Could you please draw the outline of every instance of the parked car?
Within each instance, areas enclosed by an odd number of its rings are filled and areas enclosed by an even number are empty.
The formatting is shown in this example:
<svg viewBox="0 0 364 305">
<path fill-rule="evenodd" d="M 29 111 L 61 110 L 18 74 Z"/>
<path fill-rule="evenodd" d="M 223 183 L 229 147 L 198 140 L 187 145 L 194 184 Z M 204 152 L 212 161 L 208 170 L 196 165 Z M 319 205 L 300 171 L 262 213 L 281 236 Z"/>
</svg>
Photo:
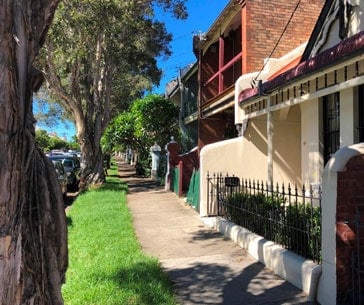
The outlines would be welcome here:
<svg viewBox="0 0 364 305">
<path fill-rule="evenodd" d="M 67 184 L 67 190 L 73 192 L 78 190 L 79 179 L 80 171 L 80 163 L 78 158 L 72 156 L 60 155 L 52 155 L 48 158 L 53 161 L 57 161 L 57 160 L 61 162 L 67 174 L 68 181 Z"/>
<path fill-rule="evenodd" d="M 67 189 L 68 179 L 67 174 L 61 161 L 59 160 L 52 160 L 53 165 L 54 165 L 58 180 L 60 184 L 64 200 L 66 198 L 67 194 Z"/>
</svg>

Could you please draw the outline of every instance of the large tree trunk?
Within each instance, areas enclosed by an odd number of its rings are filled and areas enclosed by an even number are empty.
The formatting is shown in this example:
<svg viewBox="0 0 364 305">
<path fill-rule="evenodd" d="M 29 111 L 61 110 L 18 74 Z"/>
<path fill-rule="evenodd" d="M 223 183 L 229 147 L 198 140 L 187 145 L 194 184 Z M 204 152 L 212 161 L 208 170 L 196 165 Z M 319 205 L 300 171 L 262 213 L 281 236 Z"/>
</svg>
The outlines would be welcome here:
<svg viewBox="0 0 364 305">
<path fill-rule="evenodd" d="M 24 1 L 0 0 L 0 191 L 0 305 L 35 304 L 63 304 L 61 289 L 67 265 L 67 247 L 66 222 L 61 192 L 53 166 L 36 146 L 34 136 L 34 121 L 32 109 L 32 92 L 38 89 L 42 81 L 42 76 L 33 67 L 33 63 L 46 34 L 59 0 L 44 0 Z"/>
<path fill-rule="evenodd" d="M 102 151 L 100 145 L 100 141 L 102 132 L 99 127 L 97 123 L 93 124 L 92 129 L 91 130 L 86 127 L 85 121 L 76 120 L 77 137 L 78 137 L 81 149 L 81 178 L 80 189 L 82 190 L 92 184 L 100 184 L 105 182 L 105 173 L 103 165 L 103 160 Z"/>
<path fill-rule="evenodd" d="M 84 166 L 81 172 L 81 178 L 85 185 L 86 186 L 93 184 L 100 184 L 105 182 L 105 169 L 103 165 L 103 158 L 101 150 L 100 145 L 96 146 L 97 144 L 90 141 L 85 141 L 81 146 L 81 155 L 84 162 Z"/>
<path fill-rule="evenodd" d="M 50 86 L 49 88 L 52 93 L 59 98 L 62 105 L 72 116 L 75 121 L 77 133 L 77 138 L 81 148 L 81 175 L 80 187 L 81 191 L 86 188 L 91 184 L 100 184 L 105 182 L 105 174 L 103 166 L 103 158 L 100 143 L 102 135 L 110 119 L 110 90 L 107 90 L 112 80 L 102 60 L 102 56 L 101 52 L 103 40 L 103 35 L 99 35 L 95 57 L 90 58 L 87 64 L 79 62 L 75 63 L 72 70 L 71 85 L 72 90 L 68 90 L 61 83 L 61 79 L 57 74 L 57 68 L 53 56 L 53 52 L 54 46 L 51 40 L 47 42 L 46 51 L 45 76 Z M 80 69 L 89 76 L 86 78 L 80 71 Z M 83 90 L 81 87 L 88 88 Z"/>
</svg>

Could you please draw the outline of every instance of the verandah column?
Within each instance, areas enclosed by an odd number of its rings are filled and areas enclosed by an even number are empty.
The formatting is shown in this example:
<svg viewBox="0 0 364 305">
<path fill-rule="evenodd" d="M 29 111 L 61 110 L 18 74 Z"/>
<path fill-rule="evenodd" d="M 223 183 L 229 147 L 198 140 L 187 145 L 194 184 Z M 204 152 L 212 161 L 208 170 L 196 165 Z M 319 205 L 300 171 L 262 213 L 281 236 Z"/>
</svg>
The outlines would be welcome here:
<svg viewBox="0 0 364 305">
<path fill-rule="evenodd" d="M 268 183 L 272 184 L 273 180 L 273 143 L 274 125 L 273 114 L 271 110 L 271 98 L 268 94 L 267 99 L 267 110 L 268 108 L 267 117 L 267 171 Z M 273 185 L 270 186 L 273 187 Z"/>
</svg>

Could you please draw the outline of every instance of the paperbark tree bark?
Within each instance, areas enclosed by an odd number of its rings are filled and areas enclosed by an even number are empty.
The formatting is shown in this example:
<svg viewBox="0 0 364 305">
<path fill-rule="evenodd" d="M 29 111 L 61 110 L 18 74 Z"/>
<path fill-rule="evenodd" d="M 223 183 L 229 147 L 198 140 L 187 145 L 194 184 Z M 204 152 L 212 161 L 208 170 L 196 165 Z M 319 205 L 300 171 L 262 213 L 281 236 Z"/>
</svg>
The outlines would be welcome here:
<svg viewBox="0 0 364 305">
<path fill-rule="evenodd" d="M 32 109 L 32 92 L 39 89 L 43 79 L 42 75 L 33 66 L 34 61 L 44 40 L 59 0 L 0 0 L 0 301 L 0 305 L 35 304 L 63 304 L 61 289 L 67 265 L 67 245 L 66 222 L 61 191 L 53 166 L 35 144 L 35 122 Z"/>
</svg>

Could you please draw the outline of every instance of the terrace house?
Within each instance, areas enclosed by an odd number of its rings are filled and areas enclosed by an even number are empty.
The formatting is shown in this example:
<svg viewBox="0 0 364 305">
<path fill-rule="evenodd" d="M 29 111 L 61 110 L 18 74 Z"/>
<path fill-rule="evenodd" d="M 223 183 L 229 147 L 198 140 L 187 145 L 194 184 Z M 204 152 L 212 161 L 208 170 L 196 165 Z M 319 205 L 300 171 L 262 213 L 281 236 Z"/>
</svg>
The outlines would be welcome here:
<svg viewBox="0 0 364 305">
<path fill-rule="evenodd" d="M 250 0 L 230 0 L 227 5 L 206 33 L 194 36 L 193 49 L 198 62 L 198 146 L 200 151 L 205 145 L 238 136 L 241 125 L 235 126 L 235 83 L 241 75 L 247 74 L 260 69 L 264 66 L 264 59 L 274 57 L 278 58 L 284 55 L 289 51 L 300 46 L 308 40 L 323 4 L 325 0 L 304 0 L 299 2 L 288 0 L 279 0 L 275 1 L 265 0 L 256 1 Z M 278 61 L 273 69 L 277 70 L 280 68 Z"/>
<path fill-rule="evenodd" d="M 363 258 L 362 243 L 358 236 L 363 237 L 364 231 L 355 231 L 363 217 L 363 181 L 364 173 L 362 164 L 364 149 L 362 143 L 364 139 L 364 2 L 359 0 L 327 0 L 315 25 L 308 41 L 302 52 L 299 47 L 283 55 L 278 61 L 282 67 L 276 69 L 275 64 L 276 60 L 266 60 L 264 68 L 241 76 L 235 84 L 235 125 L 241 126 L 241 134 L 238 138 L 205 146 L 200 155 L 201 177 L 206 176 L 208 171 L 213 172 L 226 171 L 237 176 L 271 181 L 288 182 L 299 185 L 310 185 L 315 187 L 324 183 L 322 192 L 332 199 L 322 204 L 323 214 L 322 263 L 323 273 L 320 280 L 318 292 L 318 301 L 322 304 L 363 304 Z M 208 214 L 207 207 L 206 180 L 201 178 L 201 190 L 200 210 L 202 215 Z M 329 189 L 333 180 L 327 179 L 327 171 L 338 170 L 336 178 L 338 182 L 335 191 Z M 354 253 L 354 249 L 358 249 L 356 269 L 350 265 L 350 258 Z M 337 163 L 344 154 L 349 154 L 348 163 L 340 166 Z M 355 179 L 350 176 L 355 171 Z M 256 84 L 254 88 L 250 87 L 252 83 Z"/>
<path fill-rule="evenodd" d="M 165 98 L 169 99 L 175 103 L 180 109 L 179 118 L 179 125 L 182 136 L 182 148 L 185 152 L 193 148 L 197 145 L 197 137 L 198 139 L 197 130 L 198 130 L 197 123 L 197 103 L 198 93 L 197 70 L 197 63 L 188 65 L 182 69 L 180 69 L 178 77 L 167 84 L 165 91 Z"/>
<path fill-rule="evenodd" d="M 205 145 L 237 137 L 241 131 L 244 123 L 240 119 L 236 119 L 235 84 L 241 77 L 260 70 L 264 71 L 276 72 L 285 67 L 297 64 L 304 49 L 304 43 L 308 40 L 325 0 L 302 0 L 297 3 L 290 0 L 278 0 L 273 2 L 269 0 L 229 0 L 225 8 L 206 32 L 193 37 L 193 50 L 197 60 L 196 64 L 181 72 L 177 79 L 170 83 L 166 89 L 166 96 L 180 106 L 180 117 L 179 121 L 182 132 L 191 144 L 197 144 L 199 150 L 193 152 L 193 165 L 183 163 L 183 168 L 188 168 L 187 173 L 191 172 L 191 168 L 199 165 L 199 155 L 201 150 Z M 184 177 L 183 191 L 188 187 L 189 177 Z M 284 60 L 271 60 L 272 57 L 279 58 L 285 56 Z M 215 160 L 221 162 L 216 154 Z M 235 157 L 237 152 L 230 151 Z M 293 49 L 289 56 L 285 55 Z M 265 62 L 268 57 L 270 61 Z"/>
</svg>

